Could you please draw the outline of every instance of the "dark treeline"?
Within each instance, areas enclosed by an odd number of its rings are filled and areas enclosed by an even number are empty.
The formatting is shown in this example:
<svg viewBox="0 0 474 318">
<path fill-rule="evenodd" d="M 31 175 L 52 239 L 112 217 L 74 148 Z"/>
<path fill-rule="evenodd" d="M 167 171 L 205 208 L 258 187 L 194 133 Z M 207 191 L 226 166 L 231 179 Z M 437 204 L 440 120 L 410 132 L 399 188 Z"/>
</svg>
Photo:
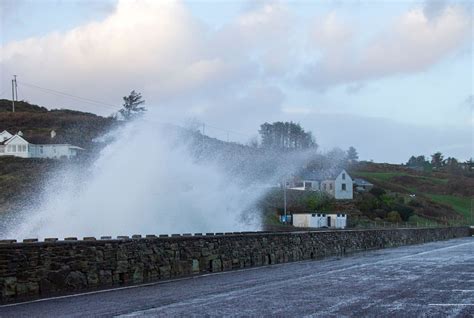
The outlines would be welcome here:
<svg viewBox="0 0 474 318">
<path fill-rule="evenodd" d="M 264 149 L 287 150 L 297 150 L 313 148 L 317 148 L 317 144 L 314 137 L 310 131 L 306 132 L 300 125 L 292 122 L 274 122 L 273 124 L 265 123 L 260 126 L 261 145 Z"/>
<path fill-rule="evenodd" d="M 431 155 L 431 160 L 422 155 L 418 156 L 411 156 L 408 161 L 406 165 L 409 167 L 420 170 L 429 171 L 434 170 L 443 171 L 447 171 L 452 173 L 459 172 L 463 172 L 472 173 L 474 169 L 474 163 L 472 158 L 464 162 L 460 162 L 460 161 L 453 157 L 449 157 L 445 158 L 441 152 L 437 152 Z"/>
</svg>

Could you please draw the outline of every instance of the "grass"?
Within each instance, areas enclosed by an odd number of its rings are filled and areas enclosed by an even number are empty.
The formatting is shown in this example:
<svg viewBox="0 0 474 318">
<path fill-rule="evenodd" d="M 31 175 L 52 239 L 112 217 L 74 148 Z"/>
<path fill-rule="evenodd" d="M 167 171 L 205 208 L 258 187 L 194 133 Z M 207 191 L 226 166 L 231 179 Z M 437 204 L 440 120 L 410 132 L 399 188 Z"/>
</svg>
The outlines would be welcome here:
<svg viewBox="0 0 474 318">
<path fill-rule="evenodd" d="M 371 178 L 382 181 L 388 181 L 392 179 L 393 177 L 398 176 L 402 176 L 407 175 L 406 173 L 394 172 L 361 172 L 357 171 L 359 172 L 354 172 L 353 174 L 358 177 L 362 177 Z"/>
<path fill-rule="evenodd" d="M 467 219 L 473 218 L 473 199 L 468 197 L 463 197 L 448 195 L 424 194 L 428 197 L 433 201 L 439 203 L 444 204 L 450 206 L 457 212 L 463 215 Z"/>
<path fill-rule="evenodd" d="M 408 222 L 407 223 L 412 225 L 425 226 L 437 226 L 438 224 L 438 223 L 432 220 L 425 218 L 422 217 L 418 215 L 414 215 L 410 217 Z"/>
<path fill-rule="evenodd" d="M 361 177 L 371 178 L 382 181 L 390 181 L 392 178 L 402 176 L 407 176 L 440 185 L 445 185 L 447 184 L 449 180 L 440 178 L 424 176 L 414 175 L 409 174 L 402 172 L 358 172 L 360 171 L 352 173 L 356 176 Z"/>
</svg>

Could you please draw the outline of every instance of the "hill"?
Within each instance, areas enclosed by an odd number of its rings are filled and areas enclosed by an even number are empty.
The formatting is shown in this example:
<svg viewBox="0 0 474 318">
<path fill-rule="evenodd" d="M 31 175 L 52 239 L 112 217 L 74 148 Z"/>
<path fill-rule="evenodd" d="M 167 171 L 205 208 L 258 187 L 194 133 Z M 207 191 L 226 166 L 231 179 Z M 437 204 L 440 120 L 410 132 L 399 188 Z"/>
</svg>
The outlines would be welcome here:
<svg viewBox="0 0 474 318">
<path fill-rule="evenodd" d="M 116 123 L 115 119 L 102 117 L 91 113 L 62 109 L 58 109 L 48 110 L 47 108 L 21 101 L 15 103 L 16 107 L 15 113 L 11 112 L 11 100 L 0 99 L 0 131 L 7 130 L 11 133 L 15 133 L 21 131 L 26 135 L 36 139 L 41 139 L 49 137 L 51 130 L 55 130 L 58 138 L 71 144 L 88 149 L 92 147 L 92 140 L 109 130 Z"/>
<path fill-rule="evenodd" d="M 375 186 L 384 190 L 393 197 L 398 197 L 401 202 L 405 203 L 412 208 L 415 216 L 411 218 L 412 222 L 424 220 L 447 223 L 472 223 L 473 218 L 474 194 L 474 176 L 472 172 L 454 173 L 447 171 L 417 171 L 404 166 L 363 162 L 351 167 L 350 172 L 353 177 L 360 177 L 372 182 Z M 372 213 L 366 212 L 370 217 L 377 217 L 376 209 L 372 209 Z M 369 193 L 362 198 L 366 201 L 374 199 Z"/>
<path fill-rule="evenodd" d="M 101 136 L 115 125 L 119 124 L 115 120 L 84 112 L 61 109 L 48 110 L 47 108 L 22 101 L 16 102 L 16 112 L 11 113 L 11 100 L 0 99 L 0 131 L 6 130 L 12 133 L 22 132 L 32 140 L 49 138 L 51 130 L 55 130 L 57 142 L 66 142 L 86 149 L 84 157 L 93 156 L 97 149 L 104 145 L 92 141 Z M 48 175 L 52 173 L 65 164 L 74 165 L 80 163 L 73 161 L 60 161 L 49 159 L 25 159 L 13 157 L 0 157 L 0 214 L 19 211 L 26 205 L 31 203 L 29 198 L 41 191 L 43 182 L 48 179 Z"/>
</svg>

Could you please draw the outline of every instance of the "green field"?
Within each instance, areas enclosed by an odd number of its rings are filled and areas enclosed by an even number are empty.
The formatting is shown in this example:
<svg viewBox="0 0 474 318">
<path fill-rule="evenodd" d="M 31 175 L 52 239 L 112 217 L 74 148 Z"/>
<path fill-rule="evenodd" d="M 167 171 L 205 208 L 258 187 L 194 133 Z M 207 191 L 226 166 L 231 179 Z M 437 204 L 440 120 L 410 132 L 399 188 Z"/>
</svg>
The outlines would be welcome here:
<svg viewBox="0 0 474 318">
<path fill-rule="evenodd" d="M 402 176 L 409 175 L 405 173 L 393 172 L 362 172 L 358 171 L 353 173 L 355 177 L 360 177 L 371 178 L 382 181 L 388 181 L 392 179 L 393 177 L 398 176 Z"/>
<path fill-rule="evenodd" d="M 353 173 L 355 176 L 360 177 L 370 178 L 381 181 L 389 181 L 395 177 L 404 176 L 408 176 L 416 179 L 420 179 L 425 182 L 428 182 L 440 185 L 446 185 L 449 180 L 440 178 L 426 176 L 414 175 L 402 172 L 360 172 L 358 171 Z"/>
<path fill-rule="evenodd" d="M 437 226 L 438 224 L 437 222 L 426 218 L 424 218 L 418 215 L 414 215 L 410 217 L 408 222 L 407 223 L 411 225 L 422 226 Z"/>
<path fill-rule="evenodd" d="M 463 215 L 467 219 L 473 218 L 473 210 L 474 199 L 467 197 L 461 197 L 450 195 L 446 195 L 424 194 L 428 197 L 435 202 L 443 204 L 450 206 L 457 212 Z"/>
</svg>

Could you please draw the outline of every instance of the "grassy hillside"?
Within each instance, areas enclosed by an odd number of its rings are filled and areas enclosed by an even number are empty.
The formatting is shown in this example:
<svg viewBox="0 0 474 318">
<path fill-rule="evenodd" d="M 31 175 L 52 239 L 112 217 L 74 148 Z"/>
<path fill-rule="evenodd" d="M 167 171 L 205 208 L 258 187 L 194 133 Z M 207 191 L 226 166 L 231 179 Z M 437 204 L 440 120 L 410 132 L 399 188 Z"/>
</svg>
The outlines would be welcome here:
<svg viewBox="0 0 474 318">
<path fill-rule="evenodd" d="M 6 130 L 13 134 L 21 130 L 26 136 L 30 136 L 34 138 L 45 138 L 49 137 L 51 130 L 55 130 L 58 138 L 63 142 L 70 143 L 87 149 L 91 147 L 92 140 L 101 135 L 112 127 L 116 122 L 110 118 L 106 118 L 89 113 L 69 110 L 48 110 L 44 107 L 39 106 L 23 102 L 17 102 L 16 113 L 11 113 L 11 101 L 3 99 L 0 102 L 0 131 Z"/>
<path fill-rule="evenodd" d="M 102 146 L 92 140 L 102 135 L 118 123 L 110 118 L 106 118 L 89 113 L 69 110 L 48 110 L 47 108 L 21 101 L 16 103 L 16 113 L 11 113 L 11 101 L 3 99 L 0 102 L 0 131 L 6 130 L 13 134 L 22 131 L 27 140 L 49 139 L 51 130 L 56 130 L 55 143 L 68 143 L 85 148 L 84 157 L 92 155 Z M 48 175 L 58 169 L 63 165 L 73 165 L 78 163 L 71 161 L 60 161 L 48 159 L 25 159 L 13 157 L 0 157 L 0 213 L 14 212 L 31 203 L 31 198 L 40 193 L 43 187 L 43 182 L 48 179 Z"/>
<path fill-rule="evenodd" d="M 64 164 L 60 161 L 49 159 L 27 159 L 12 157 L 0 157 L 0 214 L 8 212 L 14 212 L 29 204 L 33 195 L 42 189 L 42 182 L 47 179 L 47 175 Z"/>
<path fill-rule="evenodd" d="M 448 223 L 471 223 L 473 218 L 474 190 L 474 177 L 469 173 L 459 174 L 455 174 L 447 172 L 424 172 L 416 171 L 404 166 L 372 163 L 361 163 L 351 168 L 351 174 L 355 177 L 360 177 L 368 180 L 378 187 L 385 189 L 392 195 L 400 197 L 414 209 L 417 219 Z"/>
</svg>

